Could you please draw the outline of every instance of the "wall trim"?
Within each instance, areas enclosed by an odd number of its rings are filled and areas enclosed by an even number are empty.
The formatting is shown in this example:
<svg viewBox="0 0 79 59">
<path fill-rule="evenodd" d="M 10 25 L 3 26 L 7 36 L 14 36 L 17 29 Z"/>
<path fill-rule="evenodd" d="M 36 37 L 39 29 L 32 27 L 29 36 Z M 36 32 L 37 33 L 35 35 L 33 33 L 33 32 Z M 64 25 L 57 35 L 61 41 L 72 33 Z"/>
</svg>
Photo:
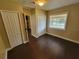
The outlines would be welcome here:
<svg viewBox="0 0 79 59">
<path fill-rule="evenodd" d="M 33 34 L 32 35 L 33 37 L 37 38 L 39 37 Z"/>
<path fill-rule="evenodd" d="M 32 36 L 35 36 L 33 37 L 38 38 L 43 35 L 47 33 L 46 32 L 40 35 L 36 35 L 32 34 Z"/>
<path fill-rule="evenodd" d="M 58 37 L 63 39 L 74 43 L 79 44 L 79 42 L 71 39 L 69 38 L 64 37 L 59 35 L 53 34 L 46 32 L 46 34 L 47 34 Z"/>
<path fill-rule="evenodd" d="M 8 52 L 6 48 L 5 55 L 5 59 L 8 59 L 8 55 L 7 52 Z"/>
<path fill-rule="evenodd" d="M 38 35 L 34 35 L 32 34 L 33 37 L 38 38 L 41 36 L 43 35 L 36 36 Z"/>
<path fill-rule="evenodd" d="M 25 44 L 29 42 L 29 40 L 25 41 L 23 43 Z"/>
<path fill-rule="evenodd" d="M 9 51 L 14 48 L 7 48 L 5 51 L 5 59 L 8 59 L 8 51 Z"/>
</svg>

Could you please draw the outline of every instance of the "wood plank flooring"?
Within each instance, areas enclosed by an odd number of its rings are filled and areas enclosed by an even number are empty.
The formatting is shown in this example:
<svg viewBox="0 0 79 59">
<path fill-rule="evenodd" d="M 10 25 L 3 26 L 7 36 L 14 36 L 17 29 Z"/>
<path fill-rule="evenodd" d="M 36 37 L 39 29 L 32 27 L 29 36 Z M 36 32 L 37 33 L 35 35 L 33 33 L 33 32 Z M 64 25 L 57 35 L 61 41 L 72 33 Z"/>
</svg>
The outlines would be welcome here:
<svg viewBox="0 0 79 59">
<path fill-rule="evenodd" d="M 29 35 L 30 41 L 29 43 L 25 44 L 23 44 L 15 48 L 8 52 L 8 59 L 79 59 L 79 45 L 65 40 L 59 38 L 46 34 L 42 36 L 38 38 L 39 39 L 32 37 L 34 36 Z"/>
</svg>

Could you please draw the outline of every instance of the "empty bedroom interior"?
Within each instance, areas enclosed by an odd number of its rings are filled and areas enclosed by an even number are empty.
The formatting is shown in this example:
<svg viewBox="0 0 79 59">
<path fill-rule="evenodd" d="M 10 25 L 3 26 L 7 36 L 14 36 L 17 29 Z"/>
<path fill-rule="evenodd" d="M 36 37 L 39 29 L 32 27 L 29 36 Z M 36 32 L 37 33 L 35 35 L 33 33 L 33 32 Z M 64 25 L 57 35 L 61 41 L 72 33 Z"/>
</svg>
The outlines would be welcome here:
<svg viewBox="0 0 79 59">
<path fill-rule="evenodd" d="M 0 59 L 79 59 L 79 0 L 0 0 Z"/>
</svg>

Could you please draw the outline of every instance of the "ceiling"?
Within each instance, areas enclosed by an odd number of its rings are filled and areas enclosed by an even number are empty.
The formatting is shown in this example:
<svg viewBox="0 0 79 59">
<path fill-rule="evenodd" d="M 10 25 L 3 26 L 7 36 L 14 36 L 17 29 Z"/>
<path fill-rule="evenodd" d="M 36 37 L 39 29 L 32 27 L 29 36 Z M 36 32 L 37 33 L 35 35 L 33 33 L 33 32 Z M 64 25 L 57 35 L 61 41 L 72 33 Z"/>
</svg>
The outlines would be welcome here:
<svg viewBox="0 0 79 59">
<path fill-rule="evenodd" d="M 74 4 L 79 2 L 79 0 L 48 0 L 48 4 L 47 2 L 44 6 L 40 7 L 45 10 L 49 10 L 61 7 L 69 5 Z M 23 5 L 24 6 L 32 8 L 35 8 L 35 3 L 34 5 L 33 0 L 21 0 L 21 1 Z"/>
</svg>

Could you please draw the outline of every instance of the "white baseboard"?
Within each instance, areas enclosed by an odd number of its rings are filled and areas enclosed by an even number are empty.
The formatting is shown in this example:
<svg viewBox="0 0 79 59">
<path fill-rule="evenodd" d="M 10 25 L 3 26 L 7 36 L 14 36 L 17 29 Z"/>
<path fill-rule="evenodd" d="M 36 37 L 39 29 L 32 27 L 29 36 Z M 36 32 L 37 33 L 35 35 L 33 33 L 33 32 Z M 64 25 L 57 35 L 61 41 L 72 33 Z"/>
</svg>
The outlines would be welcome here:
<svg viewBox="0 0 79 59">
<path fill-rule="evenodd" d="M 38 38 L 43 35 L 47 33 L 44 33 L 40 35 L 33 35 L 32 33 L 32 37 L 33 36 L 36 38 Z"/>
<path fill-rule="evenodd" d="M 9 51 L 14 48 L 7 48 L 5 52 L 5 59 L 8 59 L 8 51 Z"/>
<path fill-rule="evenodd" d="M 47 33 L 45 32 L 38 34 L 38 38 L 43 35 Z"/>
<path fill-rule="evenodd" d="M 25 41 L 23 43 L 25 44 L 29 42 L 29 40 Z"/>
<path fill-rule="evenodd" d="M 38 38 L 36 35 L 32 34 L 33 37 Z"/>
<path fill-rule="evenodd" d="M 5 54 L 5 59 L 9 58 L 8 57 L 7 51 L 8 52 L 6 49 Z"/>
<path fill-rule="evenodd" d="M 46 34 L 47 34 L 58 37 L 68 41 L 70 41 L 74 43 L 79 44 L 79 42 L 68 38 L 61 36 L 53 34 L 47 32 Z"/>
</svg>

